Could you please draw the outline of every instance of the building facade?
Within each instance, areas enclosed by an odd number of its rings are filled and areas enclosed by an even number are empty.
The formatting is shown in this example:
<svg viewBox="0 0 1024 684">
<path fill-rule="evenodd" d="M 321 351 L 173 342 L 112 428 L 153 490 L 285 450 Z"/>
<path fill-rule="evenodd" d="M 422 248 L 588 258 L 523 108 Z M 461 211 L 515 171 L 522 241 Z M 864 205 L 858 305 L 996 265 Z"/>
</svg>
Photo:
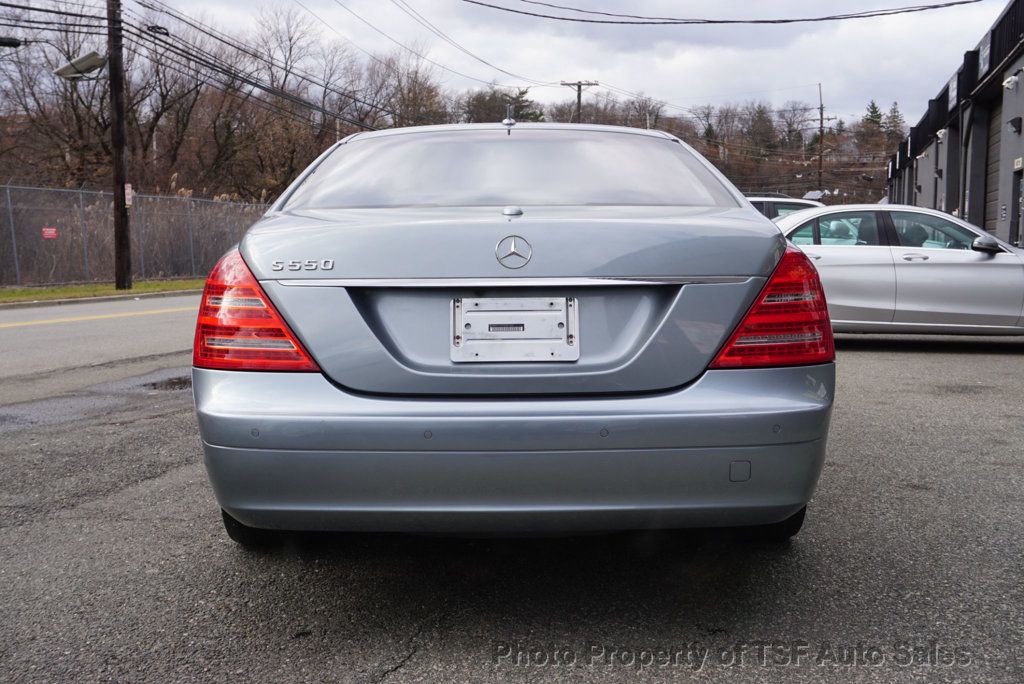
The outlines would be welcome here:
<svg viewBox="0 0 1024 684">
<path fill-rule="evenodd" d="M 975 48 L 965 53 L 963 63 L 934 99 L 929 101 L 927 111 L 918 123 L 911 128 L 907 139 L 890 159 L 888 166 L 888 201 L 933 208 L 959 216 L 1016 245 L 1021 245 L 1024 238 L 1024 138 L 1021 121 L 1024 116 L 1024 0 L 1012 0 Z"/>
</svg>

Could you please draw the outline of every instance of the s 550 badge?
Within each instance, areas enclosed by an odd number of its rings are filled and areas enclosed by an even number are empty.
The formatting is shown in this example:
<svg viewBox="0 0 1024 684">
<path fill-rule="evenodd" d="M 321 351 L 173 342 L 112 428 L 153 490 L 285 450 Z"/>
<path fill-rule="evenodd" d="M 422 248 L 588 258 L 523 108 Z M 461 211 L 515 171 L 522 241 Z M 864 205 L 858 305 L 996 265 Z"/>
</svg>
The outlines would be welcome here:
<svg viewBox="0 0 1024 684">
<path fill-rule="evenodd" d="M 286 261 L 278 260 L 273 261 L 271 267 L 273 271 L 315 271 L 319 270 L 324 271 L 333 270 L 335 263 L 334 259 L 323 259 L 319 260 L 313 259 L 305 260 L 290 260 Z"/>
</svg>

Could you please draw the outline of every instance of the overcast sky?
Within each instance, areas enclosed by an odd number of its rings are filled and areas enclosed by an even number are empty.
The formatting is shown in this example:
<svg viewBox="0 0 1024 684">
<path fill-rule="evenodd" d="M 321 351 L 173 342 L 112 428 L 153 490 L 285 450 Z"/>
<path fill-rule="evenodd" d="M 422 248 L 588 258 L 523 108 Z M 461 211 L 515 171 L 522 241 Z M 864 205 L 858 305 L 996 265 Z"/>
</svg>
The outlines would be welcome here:
<svg viewBox="0 0 1024 684">
<path fill-rule="evenodd" d="M 613 26 L 561 22 L 510 14 L 454 0 L 405 0 L 412 8 L 471 52 L 504 69 L 537 81 L 594 80 L 681 106 L 760 99 L 779 105 L 792 98 L 817 104 L 816 82 L 822 81 L 828 113 L 850 120 L 861 115 L 867 100 L 874 98 L 884 107 L 897 100 L 910 124 L 915 122 L 962 61 L 963 52 L 973 48 L 1006 4 L 1005 0 L 984 0 L 975 4 L 900 16 L 835 22 L 770 26 Z M 400 42 L 425 48 L 430 59 L 477 78 L 513 85 L 521 82 L 484 65 L 431 34 L 390 0 L 301 0 L 304 4 L 332 25 L 336 32 L 321 25 L 327 38 L 343 36 L 369 51 L 388 52 L 397 46 L 339 6 L 343 4 Z M 719 18 L 799 17 L 918 4 L 927 0 L 641 0 L 628 2 L 607 0 L 552 0 L 557 4 L 635 14 Z M 204 16 L 223 28 L 238 29 L 240 15 L 254 6 L 252 0 L 166 0 L 181 11 Z M 546 103 L 573 95 L 563 87 L 533 87 L 530 95 Z M 464 89 L 480 84 L 438 69 L 437 75 L 449 88 Z M 487 0 L 496 4 L 547 13 L 560 12 L 514 0 Z M 290 5 L 294 0 L 272 0 Z"/>
</svg>

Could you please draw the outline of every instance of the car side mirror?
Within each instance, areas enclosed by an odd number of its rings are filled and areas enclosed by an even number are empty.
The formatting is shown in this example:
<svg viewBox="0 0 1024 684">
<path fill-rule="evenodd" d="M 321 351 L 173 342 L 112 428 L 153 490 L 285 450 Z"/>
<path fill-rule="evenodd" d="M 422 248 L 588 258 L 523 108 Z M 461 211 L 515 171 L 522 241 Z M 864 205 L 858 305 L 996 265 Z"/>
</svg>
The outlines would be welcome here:
<svg viewBox="0 0 1024 684">
<path fill-rule="evenodd" d="M 972 243 L 971 248 L 975 251 L 983 252 L 992 254 L 1001 252 L 1004 250 L 994 238 L 987 236 L 979 236 Z"/>
</svg>

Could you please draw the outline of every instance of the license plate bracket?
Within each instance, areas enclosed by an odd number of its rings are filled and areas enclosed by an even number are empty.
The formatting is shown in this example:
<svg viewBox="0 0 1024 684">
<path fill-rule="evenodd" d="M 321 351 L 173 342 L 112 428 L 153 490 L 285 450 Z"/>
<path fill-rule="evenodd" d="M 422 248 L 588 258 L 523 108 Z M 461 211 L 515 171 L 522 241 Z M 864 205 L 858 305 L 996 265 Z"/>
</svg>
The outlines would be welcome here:
<svg viewBox="0 0 1024 684">
<path fill-rule="evenodd" d="M 579 302 L 575 297 L 491 297 L 487 298 L 455 298 L 451 304 L 450 360 L 456 363 L 507 363 L 572 362 L 578 361 L 580 348 L 578 319 Z"/>
</svg>

